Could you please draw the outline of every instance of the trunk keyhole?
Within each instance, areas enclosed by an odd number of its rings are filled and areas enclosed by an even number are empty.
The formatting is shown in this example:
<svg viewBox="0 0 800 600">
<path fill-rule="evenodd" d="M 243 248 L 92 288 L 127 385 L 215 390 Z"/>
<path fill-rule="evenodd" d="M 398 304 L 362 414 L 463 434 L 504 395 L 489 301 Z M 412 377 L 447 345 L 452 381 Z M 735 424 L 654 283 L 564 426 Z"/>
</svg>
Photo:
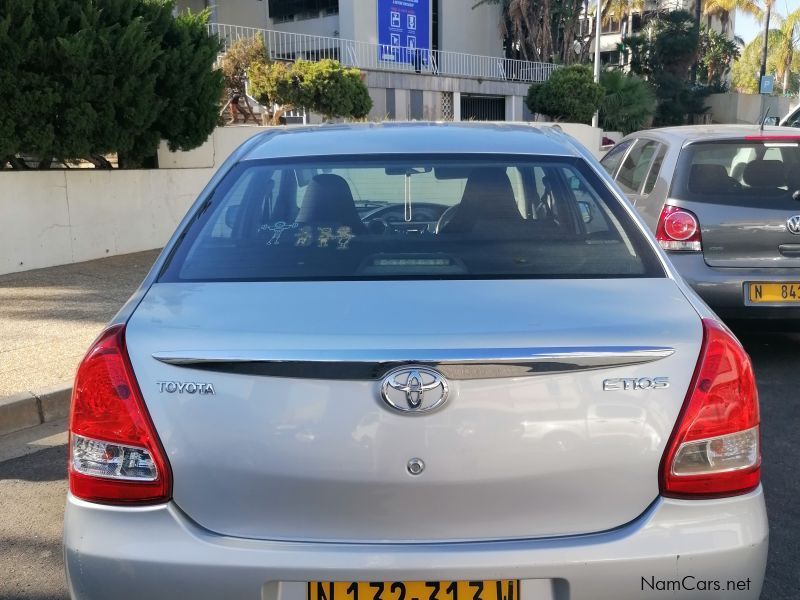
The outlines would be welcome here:
<svg viewBox="0 0 800 600">
<path fill-rule="evenodd" d="M 425 465 L 423 461 L 418 458 L 413 458 L 408 461 L 407 468 L 408 472 L 412 475 L 420 475 L 424 471 Z"/>
</svg>

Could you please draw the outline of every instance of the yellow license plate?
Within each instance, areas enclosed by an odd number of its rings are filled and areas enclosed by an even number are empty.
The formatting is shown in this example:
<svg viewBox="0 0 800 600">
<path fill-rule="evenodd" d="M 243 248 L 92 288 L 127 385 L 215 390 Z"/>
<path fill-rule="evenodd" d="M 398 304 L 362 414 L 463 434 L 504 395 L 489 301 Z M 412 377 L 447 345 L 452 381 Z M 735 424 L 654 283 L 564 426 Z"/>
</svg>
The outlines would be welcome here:
<svg viewBox="0 0 800 600">
<path fill-rule="evenodd" d="M 475 580 L 471 581 L 426 581 L 384 582 L 308 582 L 308 600 L 519 600 L 519 580 Z"/>
<path fill-rule="evenodd" d="M 796 303 L 800 304 L 800 282 L 789 282 L 785 283 L 749 283 L 749 299 L 752 304 L 768 303 L 787 304 Z"/>
</svg>

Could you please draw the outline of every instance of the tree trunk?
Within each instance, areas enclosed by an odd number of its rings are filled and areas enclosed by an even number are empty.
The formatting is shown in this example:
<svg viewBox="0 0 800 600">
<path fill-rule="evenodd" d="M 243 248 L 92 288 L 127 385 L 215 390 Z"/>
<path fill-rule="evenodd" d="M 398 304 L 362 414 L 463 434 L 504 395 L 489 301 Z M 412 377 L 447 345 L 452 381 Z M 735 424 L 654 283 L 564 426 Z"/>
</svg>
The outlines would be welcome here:
<svg viewBox="0 0 800 600">
<path fill-rule="evenodd" d="M 793 56 L 793 50 L 790 46 L 787 53 L 787 57 L 784 65 L 783 82 L 782 88 L 784 94 L 788 94 L 790 83 L 791 67 Z"/>
<path fill-rule="evenodd" d="M 701 22 L 702 16 L 702 4 L 701 0 L 695 0 L 694 8 L 694 12 L 696 27 L 699 34 Z M 691 70 L 691 82 L 696 85 L 697 82 L 698 67 L 699 65 L 698 60 L 695 60 L 692 65 Z"/>
<path fill-rule="evenodd" d="M 4 167 L 6 163 L 10 165 L 11 169 L 16 170 L 28 170 L 31 168 L 25 163 L 26 162 L 19 157 L 12 155 L 5 157 L 2 161 L 2 167 Z"/>
<path fill-rule="evenodd" d="M 98 169 L 113 169 L 112 165 L 103 155 L 92 154 L 85 159 L 92 164 Z"/>
</svg>

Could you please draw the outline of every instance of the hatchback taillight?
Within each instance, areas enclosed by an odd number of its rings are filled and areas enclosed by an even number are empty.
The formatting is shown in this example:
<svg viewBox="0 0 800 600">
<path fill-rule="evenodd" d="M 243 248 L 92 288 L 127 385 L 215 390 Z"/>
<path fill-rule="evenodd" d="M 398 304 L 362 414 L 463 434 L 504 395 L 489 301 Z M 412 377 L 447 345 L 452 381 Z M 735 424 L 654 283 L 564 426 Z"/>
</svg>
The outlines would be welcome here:
<svg viewBox="0 0 800 600">
<path fill-rule="evenodd" d="M 70 417 L 69 481 L 71 494 L 87 501 L 118 504 L 152 504 L 166 502 L 171 497 L 171 473 L 166 457 L 146 408 L 135 378 L 125 346 L 125 327 L 117 324 L 102 333 L 79 366 L 73 390 Z"/>
<path fill-rule="evenodd" d="M 759 486 L 761 457 L 760 448 L 758 395 L 750 359 L 738 341 L 724 326 L 713 320 L 703 320 L 704 339 L 698 363 L 686 399 L 662 460 L 660 486 L 662 495 L 681 498 L 722 497 L 749 492 Z"/>
<path fill-rule="evenodd" d="M 656 230 L 656 239 L 663 248 L 670 251 L 697 252 L 702 251 L 702 244 L 700 226 L 697 217 L 690 211 L 667 203 L 662 210 Z"/>
</svg>

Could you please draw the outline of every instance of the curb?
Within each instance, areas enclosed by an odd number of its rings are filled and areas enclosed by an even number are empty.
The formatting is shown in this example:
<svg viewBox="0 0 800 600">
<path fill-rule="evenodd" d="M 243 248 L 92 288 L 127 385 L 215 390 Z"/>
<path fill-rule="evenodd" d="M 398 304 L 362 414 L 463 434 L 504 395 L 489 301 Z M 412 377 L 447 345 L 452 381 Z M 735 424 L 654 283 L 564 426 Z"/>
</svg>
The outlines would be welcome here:
<svg viewBox="0 0 800 600">
<path fill-rule="evenodd" d="M 44 390 L 40 393 L 25 392 L 4 398 L 0 398 L 0 435 L 6 434 L 67 417 L 69 409 L 72 388 L 72 384 L 63 384 Z"/>
</svg>

